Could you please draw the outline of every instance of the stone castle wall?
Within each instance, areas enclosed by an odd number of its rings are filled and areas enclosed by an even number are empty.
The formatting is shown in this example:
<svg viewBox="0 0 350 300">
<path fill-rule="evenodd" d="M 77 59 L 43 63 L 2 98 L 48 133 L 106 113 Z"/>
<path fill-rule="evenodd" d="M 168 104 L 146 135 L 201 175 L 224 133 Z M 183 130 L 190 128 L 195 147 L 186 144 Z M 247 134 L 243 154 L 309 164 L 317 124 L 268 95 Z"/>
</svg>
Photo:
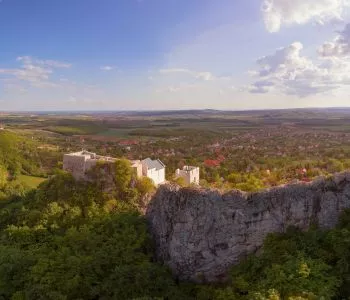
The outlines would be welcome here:
<svg viewBox="0 0 350 300">
<path fill-rule="evenodd" d="M 63 164 L 63 169 L 66 171 L 71 172 L 74 178 L 79 179 L 83 179 L 85 176 L 85 157 L 82 156 L 78 156 L 64 155 Z"/>
<path fill-rule="evenodd" d="M 350 207 L 350 173 L 343 173 L 329 179 L 320 179 L 308 184 L 297 184 L 280 187 L 253 194 L 236 191 L 223 194 L 215 190 L 210 190 L 187 188 L 182 189 L 174 185 L 161 186 L 149 204 L 146 213 L 152 234 L 156 243 L 158 259 L 166 263 L 181 280 L 205 281 L 215 282 L 225 279 L 228 269 L 248 254 L 256 252 L 262 245 L 264 239 L 268 233 L 285 231 L 287 227 L 292 225 L 305 230 L 314 222 L 323 228 L 329 228 L 335 226 L 343 209 Z"/>
<path fill-rule="evenodd" d="M 104 163 L 109 165 L 114 163 L 119 159 L 110 157 L 100 156 L 93 153 L 93 158 L 83 155 L 76 155 L 72 154 L 65 154 L 63 160 L 63 170 L 67 171 L 71 173 L 75 179 L 80 180 L 87 180 L 91 179 L 91 174 L 86 174 L 96 166 L 98 162 Z M 132 170 L 133 169 L 134 173 L 138 178 L 142 177 L 142 165 L 140 161 L 130 161 Z"/>
<path fill-rule="evenodd" d="M 186 181 L 184 182 L 188 185 L 193 184 L 199 184 L 199 182 L 200 172 L 199 167 L 184 167 L 186 168 L 182 170 L 178 169 L 176 172 L 176 176 L 181 177 Z"/>
</svg>

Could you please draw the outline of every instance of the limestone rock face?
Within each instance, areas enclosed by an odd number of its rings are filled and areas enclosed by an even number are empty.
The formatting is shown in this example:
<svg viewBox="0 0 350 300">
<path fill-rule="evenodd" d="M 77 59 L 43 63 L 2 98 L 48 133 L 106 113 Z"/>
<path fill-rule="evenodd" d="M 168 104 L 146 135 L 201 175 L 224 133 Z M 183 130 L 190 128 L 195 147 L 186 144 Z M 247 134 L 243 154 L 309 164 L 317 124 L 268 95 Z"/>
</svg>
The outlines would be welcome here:
<svg viewBox="0 0 350 300">
<path fill-rule="evenodd" d="M 158 259 L 167 264 L 180 279 L 200 282 L 207 281 L 211 282 L 225 280 L 229 266 L 236 264 L 245 256 L 258 250 L 262 245 L 264 239 L 268 233 L 285 231 L 287 227 L 292 225 L 305 230 L 312 224 L 316 223 L 323 228 L 330 228 L 336 225 L 339 216 L 342 210 L 350 207 L 350 173 L 341 173 L 329 179 L 321 178 L 311 183 L 306 184 L 302 183 L 275 188 L 261 192 L 250 194 L 238 191 L 234 191 L 224 194 L 214 190 L 183 188 L 173 185 L 167 185 L 160 187 L 147 208 L 146 215 L 150 225 L 151 231 L 156 243 Z"/>
</svg>

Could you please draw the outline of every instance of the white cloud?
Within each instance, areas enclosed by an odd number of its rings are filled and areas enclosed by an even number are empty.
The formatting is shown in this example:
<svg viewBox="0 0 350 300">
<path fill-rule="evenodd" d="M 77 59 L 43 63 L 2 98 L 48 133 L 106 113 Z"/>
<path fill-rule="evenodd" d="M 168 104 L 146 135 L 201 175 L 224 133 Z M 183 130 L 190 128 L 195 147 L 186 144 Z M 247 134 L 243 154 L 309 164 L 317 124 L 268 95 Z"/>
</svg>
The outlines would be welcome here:
<svg viewBox="0 0 350 300">
<path fill-rule="evenodd" d="M 104 101 L 100 99 L 93 99 L 89 97 L 85 97 L 81 95 L 79 97 L 75 96 L 69 96 L 67 100 L 65 101 L 67 104 L 75 106 L 76 105 L 83 105 L 100 104 L 104 104 Z"/>
<path fill-rule="evenodd" d="M 260 68 L 259 72 L 255 73 L 262 77 L 268 76 L 277 73 L 286 77 L 292 77 L 296 69 L 302 69 L 305 65 L 309 65 L 311 63 L 304 57 L 300 57 L 300 52 L 304 46 L 299 42 L 295 42 L 288 46 L 283 48 L 277 49 L 275 53 L 271 55 L 265 56 L 257 60 L 257 64 L 261 67 Z"/>
<path fill-rule="evenodd" d="M 183 97 L 183 93 L 187 93 L 186 97 L 191 94 L 196 93 L 194 94 L 201 93 L 204 89 L 216 90 L 216 95 L 223 95 L 225 89 L 229 89 L 232 91 L 231 87 L 232 87 L 231 77 L 225 76 L 217 76 L 210 72 L 206 71 L 194 71 L 189 69 L 183 68 L 169 68 L 158 70 L 158 77 L 156 74 L 152 81 L 153 89 L 157 94 L 175 94 L 179 96 Z"/>
<path fill-rule="evenodd" d="M 61 62 L 53 60 L 43 60 L 35 59 L 29 56 L 23 56 L 21 57 L 17 57 L 17 61 L 19 61 L 23 62 L 24 65 L 29 65 L 33 64 L 38 65 L 45 67 L 60 68 L 70 68 L 71 66 L 71 64 Z"/>
<path fill-rule="evenodd" d="M 37 87 L 49 87 L 56 86 L 56 84 L 50 81 L 50 77 L 53 73 L 55 69 L 60 68 L 68 68 L 72 65 L 52 60 L 40 60 L 27 56 L 19 57 L 16 60 L 22 64 L 20 68 L 6 69 L 0 69 L 0 75 L 5 76 L 5 79 L 11 78 L 13 79 L 17 79 L 18 81 L 27 82 L 32 86 Z"/>
<path fill-rule="evenodd" d="M 111 71 L 115 69 L 114 67 L 107 65 L 106 66 L 102 66 L 101 65 L 100 70 L 105 71 Z"/>
<path fill-rule="evenodd" d="M 157 94 L 164 93 L 174 93 L 182 91 L 187 91 L 191 89 L 194 89 L 200 86 L 196 85 L 197 84 L 180 84 L 182 85 L 175 86 L 171 85 L 164 88 L 161 88 L 155 89 L 155 91 Z"/>
<path fill-rule="evenodd" d="M 341 20 L 346 8 L 350 7 L 350 3 L 349 0 L 264 0 L 262 6 L 263 16 L 266 28 L 270 32 L 278 32 L 282 25 L 304 24 L 311 21 L 317 22 L 322 24 L 331 20 Z"/>
<path fill-rule="evenodd" d="M 259 80 L 261 81 L 256 81 L 249 89 L 251 93 L 262 94 L 267 93 L 273 88 L 274 84 L 274 83 L 268 80 Z"/>
<path fill-rule="evenodd" d="M 195 78 L 201 79 L 205 81 L 213 80 L 217 78 L 215 77 L 209 72 L 200 72 L 196 74 L 195 73 Z"/>
<path fill-rule="evenodd" d="M 187 69 L 178 68 L 175 68 L 171 69 L 163 69 L 159 70 L 159 73 L 164 74 L 169 74 L 180 73 L 187 74 L 192 77 L 206 81 L 208 81 L 216 79 L 216 78 L 212 73 L 208 72 L 198 72 Z"/>
<path fill-rule="evenodd" d="M 345 62 L 335 57 L 319 59 L 314 61 L 300 54 L 304 46 L 300 42 L 296 42 L 286 47 L 277 49 L 275 53 L 261 58 L 257 60 L 258 69 L 252 73 L 256 80 L 249 88 L 251 93 L 280 92 L 284 94 L 295 95 L 301 97 L 309 96 L 333 90 L 349 84 L 350 82 L 350 62 Z"/>
<path fill-rule="evenodd" d="M 159 70 L 159 73 L 165 74 L 174 73 L 191 73 L 191 71 L 187 69 L 177 68 L 174 68 L 170 69 L 163 69 Z"/>
<path fill-rule="evenodd" d="M 338 32 L 338 34 L 332 42 L 325 42 L 319 49 L 319 54 L 323 57 L 350 57 L 350 23 L 345 26 L 345 27 L 343 31 Z"/>
<path fill-rule="evenodd" d="M 67 101 L 67 102 L 72 103 L 76 103 L 77 102 L 77 98 L 74 96 L 70 96 L 68 100 Z"/>
</svg>

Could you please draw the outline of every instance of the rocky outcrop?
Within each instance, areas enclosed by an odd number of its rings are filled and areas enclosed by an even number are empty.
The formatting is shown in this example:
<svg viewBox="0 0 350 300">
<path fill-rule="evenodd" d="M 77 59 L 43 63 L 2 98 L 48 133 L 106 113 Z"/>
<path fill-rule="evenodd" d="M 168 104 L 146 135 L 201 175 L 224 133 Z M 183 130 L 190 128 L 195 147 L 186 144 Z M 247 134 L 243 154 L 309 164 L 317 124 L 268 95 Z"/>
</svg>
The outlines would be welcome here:
<svg viewBox="0 0 350 300">
<path fill-rule="evenodd" d="M 184 188 L 172 185 L 161 186 L 149 205 L 146 213 L 154 239 L 156 243 L 158 259 L 167 264 L 180 279 L 201 282 L 210 282 L 224 280 L 230 266 L 238 263 L 242 257 L 255 252 L 261 247 L 264 239 L 268 233 L 277 232 L 284 232 L 288 226 L 295 226 L 306 230 L 311 224 L 316 223 L 323 228 L 329 228 L 335 226 L 342 209 L 350 207 L 350 173 L 343 173 L 328 179 L 322 178 L 307 184 L 302 183 L 275 188 L 261 192 L 251 194 L 235 191 L 223 194 L 215 190 Z"/>
</svg>

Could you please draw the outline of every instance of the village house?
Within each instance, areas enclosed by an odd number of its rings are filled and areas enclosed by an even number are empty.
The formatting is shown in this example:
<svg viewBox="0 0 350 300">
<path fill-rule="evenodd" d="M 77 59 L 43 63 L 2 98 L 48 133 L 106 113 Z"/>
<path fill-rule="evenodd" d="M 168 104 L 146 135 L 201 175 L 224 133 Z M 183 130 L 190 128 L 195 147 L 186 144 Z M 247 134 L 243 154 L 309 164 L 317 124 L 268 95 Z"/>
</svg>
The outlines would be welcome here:
<svg viewBox="0 0 350 300">
<path fill-rule="evenodd" d="M 159 159 L 155 160 L 153 160 L 149 158 L 142 160 L 142 172 L 143 176 L 145 176 L 153 180 L 153 181 L 156 186 L 165 182 L 165 166 Z"/>
<path fill-rule="evenodd" d="M 177 178 L 182 177 L 187 185 L 195 184 L 199 185 L 200 170 L 199 167 L 189 166 L 184 166 L 182 170 L 178 169 L 176 170 L 175 175 Z"/>
</svg>

